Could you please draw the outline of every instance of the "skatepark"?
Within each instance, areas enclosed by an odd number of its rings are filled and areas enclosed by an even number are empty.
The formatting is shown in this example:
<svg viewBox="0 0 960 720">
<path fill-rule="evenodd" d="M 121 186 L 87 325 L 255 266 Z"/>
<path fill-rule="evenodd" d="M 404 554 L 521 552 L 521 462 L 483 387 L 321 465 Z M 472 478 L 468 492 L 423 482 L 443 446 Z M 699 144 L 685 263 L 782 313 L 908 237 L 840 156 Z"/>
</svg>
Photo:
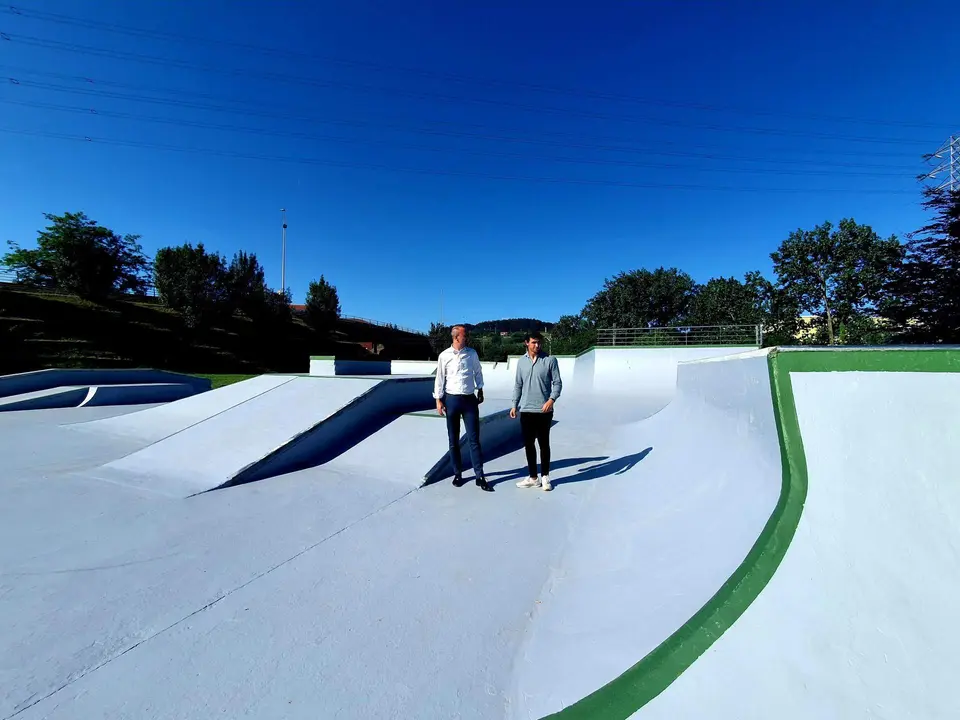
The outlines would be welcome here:
<svg viewBox="0 0 960 720">
<path fill-rule="evenodd" d="M 960 710 L 951 682 L 960 638 L 951 613 L 960 584 L 960 448 L 960 348 L 811 348 L 677 347 L 601 347 L 558 360 L 564 384 L 552 431 L 552 493 L 515 487 L 526 472 L 518 422 L 507 415 L 517 359 L 484 364 L 485 401 L 481 406 L 485 471 L 494 493 L 451 485 L 444 420 L 433 411 L 433 362 L 361 363 L 314 357 L 307 375 L 265 375 L 214 390 L 190 377 L 151 371 L 44 371 L 0 378 L 0 718 L 522 718 L 956 718 Z"/>
</svg>

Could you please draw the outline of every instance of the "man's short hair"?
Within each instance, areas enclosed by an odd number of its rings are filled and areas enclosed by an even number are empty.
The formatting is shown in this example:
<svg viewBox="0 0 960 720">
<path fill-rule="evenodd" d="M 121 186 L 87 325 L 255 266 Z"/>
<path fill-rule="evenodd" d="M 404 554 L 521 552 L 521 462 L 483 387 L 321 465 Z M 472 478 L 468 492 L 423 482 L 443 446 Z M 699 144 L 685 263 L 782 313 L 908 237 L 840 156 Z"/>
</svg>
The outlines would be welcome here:
<svg viewBox="0 0 960 720">
<path fill-rule="evenodd" d="M 526 333 L 525 342 L 529 342 L 531 339 L 535 339 L 542 343 L 543 342 L 543 338 L 541 333 L 536 331 L 530 331 Z"/>
<path fill-rule="evenodd" d="M 461 324 L 458 324 L 451 327 L 451 337 L 455 337 L 457 334 L 457 330 L 462 330 L 466 331 L 466 330 L 465 326 Z"/>
</svg>

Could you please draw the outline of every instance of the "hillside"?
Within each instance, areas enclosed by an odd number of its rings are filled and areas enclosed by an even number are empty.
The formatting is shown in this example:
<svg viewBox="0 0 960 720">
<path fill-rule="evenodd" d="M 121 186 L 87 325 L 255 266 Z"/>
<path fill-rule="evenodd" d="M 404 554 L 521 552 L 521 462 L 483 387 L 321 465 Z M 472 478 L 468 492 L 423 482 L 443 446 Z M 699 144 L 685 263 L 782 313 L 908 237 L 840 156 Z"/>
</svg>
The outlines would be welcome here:
<svg viewBox="0 0 960 720">
<path fill-rule="evenodd" d="M 0 292 L 0 374 L 54 367 L 148 367 L 196 373 L 308 372 L 310 355 L 335 355 L 342 358 L 374 357 L 369 348 L 380 349 L 380 358 L 423 359 L 434 357 L 426 337 L 356 320 L 340 320 L 332 337 L 321 337 L 299 319 L 268 329 L 258 327 L 244 317 L 233 317 L 216 328 L 194 333 L 186 329 L 177 313 L 151 302 L 114 301 L 100 305 L 63 295 L 47 295 L 2 288 Z"/>
</svg>

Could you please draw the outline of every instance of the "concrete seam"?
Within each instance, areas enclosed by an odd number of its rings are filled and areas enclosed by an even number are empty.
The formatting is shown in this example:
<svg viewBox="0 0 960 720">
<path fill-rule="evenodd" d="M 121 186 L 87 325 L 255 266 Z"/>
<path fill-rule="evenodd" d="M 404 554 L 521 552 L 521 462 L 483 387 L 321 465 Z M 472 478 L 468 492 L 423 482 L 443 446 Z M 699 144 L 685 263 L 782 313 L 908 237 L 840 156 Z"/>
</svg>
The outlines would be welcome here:
<svg viewBox="0 0 960 720">
<path fill-rule="evenodd" d="M 199 608 L 191 612 L 158 631 L 140 640 L 127 648 L 78 675 L 52 691 L 2 719 L 10 720 L 116 660 L 147 642 L 173 629 L 193 617 L 211 608 L 223 600 L 323 544 L 406 498 L 416 490 L 410 489 L 398 497 L 328 535 L 284 560 L 265 570 Z"/>
</svg>

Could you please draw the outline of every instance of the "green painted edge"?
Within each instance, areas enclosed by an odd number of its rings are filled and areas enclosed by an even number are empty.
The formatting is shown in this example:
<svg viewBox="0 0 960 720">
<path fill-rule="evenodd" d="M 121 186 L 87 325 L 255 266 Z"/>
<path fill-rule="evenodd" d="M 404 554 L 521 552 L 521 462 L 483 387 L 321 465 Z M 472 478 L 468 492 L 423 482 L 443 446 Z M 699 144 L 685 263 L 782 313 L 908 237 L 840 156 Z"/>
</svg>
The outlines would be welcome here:
<svg viewBox="0 0 960 720">
<path fill-rule="evenodd" d="M 336 360 L 335 356 L 315 356 L 311 355 L 310 358 L 312 360 Z"/>
<path fill-rule="evenodd" d="M 771 393 L 781 452 L 782 480 L 778 503 L 748 555 L 734 573 L 702 608 L 662 644 L 615 679 L 568 707 L 545 717 L 566 720 L 624 720 L 655 698 L 689 667 L 745 612 L 776 572 L 794 536 L 802 514 L 808 487 L 807 465 L 791 379 L 791 372 L 960 372 L 960 349 L 891 350 L 842 350 L 807 352 L 773 349 L 768 356 Z"/>
</svg>

